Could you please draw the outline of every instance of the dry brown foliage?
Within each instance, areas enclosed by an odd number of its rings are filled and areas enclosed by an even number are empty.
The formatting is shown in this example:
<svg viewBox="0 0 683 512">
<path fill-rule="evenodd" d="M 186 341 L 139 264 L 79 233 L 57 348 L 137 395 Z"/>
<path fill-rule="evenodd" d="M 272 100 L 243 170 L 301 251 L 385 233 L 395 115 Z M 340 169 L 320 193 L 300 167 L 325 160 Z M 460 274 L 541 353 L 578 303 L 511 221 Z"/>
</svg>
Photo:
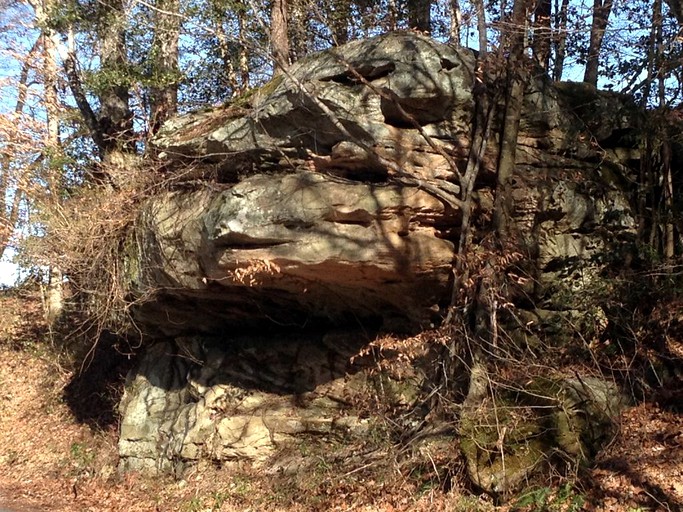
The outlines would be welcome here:
<svg viewBox="0 0 683 512">
<path fill-rule="evenodd" d="M 239 267 L 232 271 L 228 271 L 228 277 L 234 282 L 249 287 L 260 286 L 266 277 L 269 278 L 280 273 L 281 269 L 275 262 L 268 260 L 256 260 L 248 263 L 247 266 Z"/>
<path fill-rule="evenodd" d="M 360 444 L 331 446 L 317 438 L 304 439 L 297 450 L 306 456 L 307 465 L 293 474 L 275 473 L 231 463 L 220 467 L 205 462 L 187 472 L 180 480 L 134 474 L 117 474 L 116 429 L 96 430 L 78 422 L 63 400 L 63 390 L 74 374 L 55 364 L 49 341 L 34 336 L 16 344 L 16 336 L 27 336 L 32 330 L 21 327 L 40 319 L 40 294 L 0 297 L 0 323 L 20 328 L 14 331 L 7 329 L 0 343 L 0 506 L 19 510 L 63 512 L 78 510 L 95 512 L 202 511 L 218 512 L 251 510 L 268 511 L 477 511 L 542 510 L 538 504 L 517 507 L 513 504 L 496 507 L 486 497 L 475 497 L 447 472 L 458 452 L 451 436 L 449 443 L 438 442 L 438 436 L 415 438 L 408 442 L 391 436 L 391 427 L 379 423 Z M 682 503 L 683 447 L 681 416 L 649 404 L 642 404 L 621 414 L 622 434 L 573 493 L 584 498 L 583 510 L 602 512 L 632 512 L 636 510 L 675 510 L 676 503 Z M 405 347 L 419 361 L 419 339 L 382 338 L 376 342 L 384 356 Z M 545 495 L 551 504 L 545 510 L 569 510 L 570 501 L 561 501 L 560 493 L 549 489 Z"/>
</svg>

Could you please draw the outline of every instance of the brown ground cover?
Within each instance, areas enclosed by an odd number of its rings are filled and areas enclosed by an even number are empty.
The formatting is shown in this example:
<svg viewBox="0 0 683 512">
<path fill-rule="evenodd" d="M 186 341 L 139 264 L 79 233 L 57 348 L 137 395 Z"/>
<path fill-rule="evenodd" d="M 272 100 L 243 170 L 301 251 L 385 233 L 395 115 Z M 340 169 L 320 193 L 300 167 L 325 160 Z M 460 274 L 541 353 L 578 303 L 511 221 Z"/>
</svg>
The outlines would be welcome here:
<svg viewBox="0 0 683 512">
<path fill-rule="evenodd" d="M 361 511 L 516 510 L 585 510 L 606 511 L 683 510 L 683 416 L 647 401 L 622 413 L 620 434 L 600 458 L 596 466 L 567 485 L 566 479 L 553 487 L 531 490 L 524 500 L 496 508 L 487 497 L 474 497 L 459 486 L 457 476 L 447 485 L 422 485 L 418 479 L 389 464 L 370 464 L 361 471 L 350 472 L 321 460 L 314 471 L 286 478 L 239 466 L 218 468 L 208 463 L 192 470 L 178 479 L 118 473 L 116 449 L 117 428 L 115 420 L 103 427 L 85 420 L 65 398 L 65 391 L 76 375 L 61 364 L 41 322 L 41 302 L 34 297 L 0 296 L 0 506 L 17 512 L 40 511 L 133 511 L 166 511 L 357 510 Z"/>
</svg>

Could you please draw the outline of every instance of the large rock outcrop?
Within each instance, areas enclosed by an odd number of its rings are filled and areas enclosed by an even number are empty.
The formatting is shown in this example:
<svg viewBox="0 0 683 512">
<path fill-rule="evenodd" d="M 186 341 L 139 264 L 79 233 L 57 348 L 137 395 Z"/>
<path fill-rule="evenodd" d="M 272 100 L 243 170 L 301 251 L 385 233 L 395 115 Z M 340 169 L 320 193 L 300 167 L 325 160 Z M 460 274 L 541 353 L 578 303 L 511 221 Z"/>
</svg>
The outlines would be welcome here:
<svg viewBox="0 0 683 512">
<path fill-rule="evenodd" d="M 461 211 L 451 198 L 459 193 L 458 173 L 465 167 L 474 110 L 474 55 L 470 50 L 450 47 L 414 33 L 393 33 L 323 52 L 297 63 L 288 72 L 234 103 L 171 120 L 154 141 L 167 172 L 188 175 L 185 186 L 148 200 L 127 243 L 126 256 L 131 293 L 143 299 L 133 309 L 140 328 L 164 341 L 152 346 L 129 381 L 122 407 L 121 466 L 169 468 L 200 457 L 265 459 L 280 443 L 309 431 L 361 436 L 365 427 L 341 397 L 356 393 L 364 369 L 343 363 L 373 336 L 373 329 L 414 331 L 439 323 L 450 300 L 451 269 L 460 232 Z M 539 340 L 567 334 L 566 324 L 581 313 L 581 296 L 602 269 L 626 253 L 636 229 L 626 185 L 639 157 L 637 149 L 638 112 L 625 98 L 576 84 L 554 85 L 539 77 L 527 86 L 510 201 L 527 272 L 518 327 L 510 336 L 533 349 Z M 497 148 L 492 139 L 475 188 L 475 219 L 490 219 Z M 345 335 L 334 335 L 342 325 Z"/>
<path fill-rule="evenodd" d="M 432 193 L 435 187 L 458 193 L 456 174 L 465 164 L 474 106 L 472 89 L 474 58 L 470 50 L 453 48 L 412 33 L 394 33 L 320 53 L 296 64 L 292 69 L 238 102 L 169 121 L 154 142 L 173 171 L 213 178 L 195 191 L 176 191 L 154 198 L 146 206 L 130 245 L 131 284 L 139 295 L 154 291 L 156 299 L 138 308 L 138 320 L 168 334 L 210 331 L 223 324 L 253 324 L 269 318 L 275 323 L 300 324 L 316 320 L 346 322 L 349 317 L 386 320 L 407 319 L 415 326 L 427 326 L 447 301 L 450 270 L 459 233 L 460 210 Z M 622 97 L 567 83 L 559 89 L 539 79 L 527 90 L 518 149 L 518 169 L 512 187 L 515 221 L 543 276 L 555 281 L 568 263 L 610 256 L 615 249 L 615 237 L 628 238 L 636 227 L 622 184 L 636 150 L 619 146 L 638 125 L 637 113 Z M 489 184 L 496 161 L 496 144 L 490 143 L 477 191 L 479 212 L 485 216 L 492 206 Z M 596 107 L 611 115 L 598 116 Z"/>
<path fill-rule="evenodd" d="M 141 289 L 156 288 L 163 298 L 143 305 L 141 317 L 168 335 L 191 332 L 211 333 L 225 325 L 235 327 L 260 325 L 264 322 L 286 325 L 301 325 L 317 321 L 340 322 L 352 319 L 406 319 L 427 325 L 430 313 L 447 294 L 454 244 L 443 235 L 457 219 L 453 212 L 428 193 L 417 188 L 354 182 L 299 169 L 288 174 L 251 176 L 223 191 L 172 192 L 151 200 L 144 209 L 136 233 L 133 277 Z"/>
</svg>

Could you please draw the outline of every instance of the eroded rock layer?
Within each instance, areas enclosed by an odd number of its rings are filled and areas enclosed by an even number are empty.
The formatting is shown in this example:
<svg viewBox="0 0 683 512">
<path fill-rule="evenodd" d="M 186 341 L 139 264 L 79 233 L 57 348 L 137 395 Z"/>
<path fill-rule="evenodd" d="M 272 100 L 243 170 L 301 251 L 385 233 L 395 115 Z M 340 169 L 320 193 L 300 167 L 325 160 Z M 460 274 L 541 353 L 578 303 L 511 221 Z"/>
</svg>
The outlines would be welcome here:
<svg viewBox="0 0 683 512">
<path fill-rule="evenodd" d="M 338 322 L 354 318 L 404 319 L 428 325 L 430 311 L 436 311 L 447 292 L 454 244 L 443 237 L 457 219 L 457 214 L 428 193 L 415 187 L 354 182 L 307 171 L 299 171 L 286 174 L 252 176 L 225 190 L 169 193 L 147 203 L 136 231 L 134 279 L 139 289 L 156 288 L 164 298 L 144 305 L 141 311 L 145 323 L 152 323 L 168 335 L 191 332 L 210 332 L 224 325 L 235 327 L 265 323 L 295 326 L 318 320 Z"/>
<path fill-rule="evenodd" d="M 474 108 L 474 54 L 442 44 L 417 34 L 398 32 L 328 50 L 296 63 L 287 73 L 231 104 L 180 117 L 167 123 L 155 141 L 166 170 L 193 178 L 185 187 L 148 200 L 126 245 L 130 293 L 140 299 L 133 309 L 140 329 L 157 339 L 129 379 L 122 407 L 121 455 L 123 468 L 172 468 L 205 456 L 220 460 L 265 460 L 275 449 L 303 434 L 363 436 L 367 425 L 350 405 L 366 379 L 366 368 L 349 364 L 349 358 L 371 339 L 377 329 L 415 332 L 439 323 L 451 298 L 452 267 L 460 234 L 459 175 L 467 165 Z M 507 329 L 512 341 L 531 353 L 544 343 L 560 344 L 587 315 L 582 300 L 607 266 L 624 259 L 637 231 L 627 184 L 638 166 L 639 113 L 625 98 L 580 84 L 553 84 L 541 77 L 530 82 L 526 90 L 510 202 L 521 260 L 516 323 Z M 506 478 L 519 483 L 551 451 L 577 445 L 552 426 L 559 434 L 545 438 L 529 460 L 520 458 L 519 471 L 503 479 L 497 466 L 476 466 L 479 452 L 470 454 L 470 470 L 479 486 L 496 493 Z M 485 239 L 493 208 L 497 142 L 492 135 L 474 190 L 474 241 Z M 578 387 L 558 379 L 557 388 L 591 402 Z M 553 425 L 573 421 L 560 416 L 565 402 L 550 399 L 546 405 L 559 411 Z M 420 389 L 420 379 L 415 377 L 400 393 L 406 400 Z M 602 311 L 589 311 L 592 333 L 600 328 Z M 497 442 L 496 433 L 480 432 L 483 445 Z"/>
</svg>

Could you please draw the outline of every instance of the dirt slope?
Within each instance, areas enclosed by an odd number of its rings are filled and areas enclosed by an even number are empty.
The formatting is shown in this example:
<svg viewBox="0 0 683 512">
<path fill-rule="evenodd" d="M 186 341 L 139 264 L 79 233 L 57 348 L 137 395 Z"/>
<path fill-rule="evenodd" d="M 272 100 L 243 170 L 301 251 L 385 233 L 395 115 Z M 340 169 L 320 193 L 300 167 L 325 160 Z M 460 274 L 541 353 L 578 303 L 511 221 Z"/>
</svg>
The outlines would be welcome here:
<svg viewBox="0 0 683 512">
<path fill-rule="evenodd" d="M 116 424 L 102 430 L 79 422 L 64 400 L 64 390 L 75 375 L 56 362 L 55 351 L 40 333 L 41 303 L 34 298 L 0 297 L 0 506 L 17 512 L 40 511 L 125 511 L 340 510 L 496 510 L 486 497 L 465 497 L 454 481 L 450 491 L 445 493 L 435 488 L 415 486 L 407 475 L 395 472 L 383 481 L 369 474 L 364 479 L 344 480 L 336 468 L 323 468 L 322 473 L 292 482 L 257 473 L 247 468 L 217 468 L 210 465 L 192 470 L 181 479 L 147 478 L 132 474 L 122 476 L 116 473 Z M 601 457 L 597 466 L 581 478 L 575 487 L 557 490 L 542 489 L 530 494 L 515 510 L 598 510 L 602 511 L 683 510 L 683 417 L 646 402 L 622 414 L 621 435 Z M 509 504 L 497 510 L 511 510 Z"/>
</svg>

